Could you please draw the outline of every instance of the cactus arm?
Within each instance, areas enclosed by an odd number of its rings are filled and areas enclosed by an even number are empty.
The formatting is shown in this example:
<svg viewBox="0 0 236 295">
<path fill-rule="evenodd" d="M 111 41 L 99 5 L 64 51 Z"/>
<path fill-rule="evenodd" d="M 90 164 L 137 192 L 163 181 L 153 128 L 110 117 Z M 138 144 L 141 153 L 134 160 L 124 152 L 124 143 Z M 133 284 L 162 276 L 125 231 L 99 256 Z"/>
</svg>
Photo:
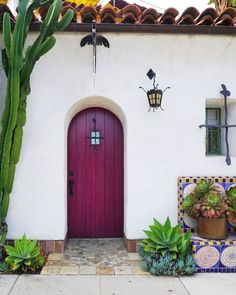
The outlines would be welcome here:
<svg viewBox="0 0 236 295">
<path fill-rule="evenodd" d="M 10 17 L 9 13 L 5 13 L 3 17 L 3 42 L 4 48 L 8 58 L 9 60 L 10 56 L 11 40 L 11 28 Z"/>
<path fill-rule="evenodd" d="M 70 23 L 74 16 L 74 13 L 72 9 L 68 9 L 62 18 L 60 22 L 59 21 L 56 27 L 58 32 L 59 31 L 60 32 L 64 30 Z"/>
<path fill-rule="evenodd" d="M 7 215 L 9 204 L 9 194 L 5 193 L 4 192 L 2 199 L 0 210 L 0 214 L 1 222 L 5 222 L 5 220 Z"/>
<path fill-rule="evenodd" d="M 20 79 L 19 78 L 19 74 L 16 70 L 12 70 L 11 73 L 11 80 L 10 82 L 11 86 L 10 88 L 11 96 L 9 112 L 9 119 L 6 131 L 5 138 L 4 142 L 3 142 L 1 166 L 0 167 L 0 188 L 6 181 L 8 176 L 9 166 L 10 156 L 12 141 L 13 131 L 16 125 L 17 114 L 19 103 L 19 84 Z"/>
</svg>

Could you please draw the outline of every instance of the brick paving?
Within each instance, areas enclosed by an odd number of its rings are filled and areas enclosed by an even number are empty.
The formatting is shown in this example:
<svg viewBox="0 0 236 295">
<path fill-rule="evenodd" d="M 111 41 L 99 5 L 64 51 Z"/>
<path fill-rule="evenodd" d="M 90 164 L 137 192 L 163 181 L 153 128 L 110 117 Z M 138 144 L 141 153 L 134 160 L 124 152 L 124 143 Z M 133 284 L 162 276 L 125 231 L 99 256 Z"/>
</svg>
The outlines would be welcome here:
<svg viewBox="0 0 236 295">
<path fill-rule="evenodd" d="M 141 270 L 140 265 L 142 261 L 138 253 L 128 253 L 125 248 L 123 239 L 69 239 L 65 250 L 64 254 L 50 254 L 46 264 L 42 270 L 41 274 L 46 275 L 54 274 L 69 275 L 139 275 L 150 274 Z"/>
</svg>

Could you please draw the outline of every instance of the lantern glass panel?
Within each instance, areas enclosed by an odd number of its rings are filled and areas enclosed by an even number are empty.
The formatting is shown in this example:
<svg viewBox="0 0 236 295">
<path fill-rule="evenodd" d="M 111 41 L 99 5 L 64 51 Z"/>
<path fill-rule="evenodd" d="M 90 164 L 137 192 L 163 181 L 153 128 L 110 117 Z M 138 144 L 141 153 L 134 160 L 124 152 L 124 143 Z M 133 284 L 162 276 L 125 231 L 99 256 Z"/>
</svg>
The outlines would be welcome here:
<svg viewBox="0 0 236 295">
<path fill-rule="evenodd" d="M 100 132 L 98 131 L 91 131 L 91 145 L 99 145 L 100 143 Z"/>
</svg>

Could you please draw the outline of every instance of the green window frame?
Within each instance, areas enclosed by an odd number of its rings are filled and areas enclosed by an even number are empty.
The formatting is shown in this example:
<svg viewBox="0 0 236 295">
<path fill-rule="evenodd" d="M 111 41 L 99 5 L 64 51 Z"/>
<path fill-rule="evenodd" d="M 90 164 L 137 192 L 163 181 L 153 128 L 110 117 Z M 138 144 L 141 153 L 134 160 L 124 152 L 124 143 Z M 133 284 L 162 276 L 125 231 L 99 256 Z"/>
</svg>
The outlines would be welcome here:
<svg viewBox="0 0 236 295">
<path fill-rule="evenodd" d="M 206 128 L 206 154 L 209 155 L 221 155 L 222 153 L 221 140 L 221 128 Z M 206 124 L 215 125 L 220 125 L 221 123 L 221 109 L 219 108 L 206 108 Z"/>
</svg>

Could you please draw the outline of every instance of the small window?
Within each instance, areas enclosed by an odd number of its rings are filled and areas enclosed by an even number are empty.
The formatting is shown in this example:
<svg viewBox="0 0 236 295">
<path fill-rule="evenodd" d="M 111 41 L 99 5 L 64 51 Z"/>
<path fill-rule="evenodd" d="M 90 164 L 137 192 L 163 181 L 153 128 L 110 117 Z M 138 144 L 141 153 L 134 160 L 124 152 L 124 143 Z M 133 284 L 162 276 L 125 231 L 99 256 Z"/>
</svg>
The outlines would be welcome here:
<svg viewBox="0 0 236 295">
<path fill-rule="evenodd" d="M 91 131 L 91 144 L 94 145 L 99 145 L 100 143 L 100 132 L 98 131 Z"/>
<path fill-rule="evenodd" d="M 222 153 L 221 142 L 221 128 L 216 128 L 212 127 L 214 128 L 206 128 L 206 154 L 209 155 L 219 155 Z M 221 123 L 221 109 L 219 108 L 206 108 L 206 124 L 209 125 L 220 125 Z"/>
</svg>

